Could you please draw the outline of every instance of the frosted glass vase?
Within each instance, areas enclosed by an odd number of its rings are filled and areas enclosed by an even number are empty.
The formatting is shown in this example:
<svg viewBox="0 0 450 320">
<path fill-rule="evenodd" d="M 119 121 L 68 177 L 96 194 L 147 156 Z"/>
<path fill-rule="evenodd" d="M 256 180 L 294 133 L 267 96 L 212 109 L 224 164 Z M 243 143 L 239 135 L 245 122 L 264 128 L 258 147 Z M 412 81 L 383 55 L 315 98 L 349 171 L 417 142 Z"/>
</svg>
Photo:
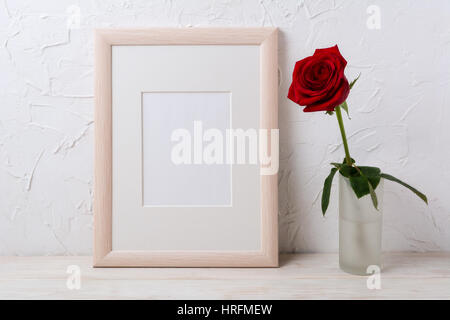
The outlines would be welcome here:
<svg viewBox="0 0 450 320">
<path fill-rule="evenodd" d="M 368 266 L 376 265 L 381 271 L 382 263 L 382 214 L 384 183 L 382 178 L 375 191 L 378 199 L 378 211 L 374 208 L 370 194 L 358 199 L 351 187 L 349 180 L 338 173 L 339 179 L 339 264 L 341 269 L 348 273 L 358 275 L 365 275 L 372 274 L 373 270 L 367 273 Z"/>
</svg>

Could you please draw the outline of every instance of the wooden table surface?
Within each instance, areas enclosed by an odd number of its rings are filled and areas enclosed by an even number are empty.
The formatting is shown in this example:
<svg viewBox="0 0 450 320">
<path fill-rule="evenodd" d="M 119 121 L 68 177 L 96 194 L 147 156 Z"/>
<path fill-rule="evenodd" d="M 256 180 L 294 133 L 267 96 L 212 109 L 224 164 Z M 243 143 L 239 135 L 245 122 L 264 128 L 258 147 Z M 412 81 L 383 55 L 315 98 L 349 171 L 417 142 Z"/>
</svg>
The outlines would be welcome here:
<svg viewBox="0 0 450 320">
<path fill-rule="evenodd" d="M 384 256 L 384 268 L 381 274 L 381 289 L 368 289 L 366 276 L 353 276 L 340 271 L 338 267 L 338 256 L 334 254 L 306 254 L 284 255 L 280 256 L 280 268 L 135 268 L 91 268 L 92 258 L 85 256 L 31 257 L 0 257 L 0 299 L 450 299 L 450 253 L 391 253 Z M 68 267 L 72 265 L 73 270 L 80 270 L 80 288 L 69 289 L 66 282 L 75 286 L 74 277 L 75 273 L 67 273 Z"/>
</svg>

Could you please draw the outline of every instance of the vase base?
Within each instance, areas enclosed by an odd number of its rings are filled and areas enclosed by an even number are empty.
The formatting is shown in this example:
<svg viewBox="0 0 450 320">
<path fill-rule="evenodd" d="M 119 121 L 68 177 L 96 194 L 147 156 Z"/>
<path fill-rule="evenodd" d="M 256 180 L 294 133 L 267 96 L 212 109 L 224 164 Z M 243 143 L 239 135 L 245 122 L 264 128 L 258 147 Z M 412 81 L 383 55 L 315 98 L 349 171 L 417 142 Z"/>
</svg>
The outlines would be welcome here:
<svg viewBox="0 0 450 320">
<path fill-rule="evenodd" d="M 361 267 L 359 267 L 347 266 L 340 263 L 339 266 L 341 270 L 349 274 L 363 276 L 367 276 L 372 275 L 373 270 L 368 272 L 367 268 Z"/>
</svg>

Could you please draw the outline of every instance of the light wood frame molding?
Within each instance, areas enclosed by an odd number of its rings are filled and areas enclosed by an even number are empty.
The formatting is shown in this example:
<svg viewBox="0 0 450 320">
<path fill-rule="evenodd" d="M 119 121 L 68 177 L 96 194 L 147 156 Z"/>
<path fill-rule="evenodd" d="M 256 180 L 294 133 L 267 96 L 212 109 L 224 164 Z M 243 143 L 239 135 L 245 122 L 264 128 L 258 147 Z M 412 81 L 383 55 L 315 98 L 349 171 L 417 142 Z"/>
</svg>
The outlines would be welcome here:
<svg viewBox="0 0 450 320">
<path fill-rule="evenodd" d="M 93 263 L 94 267 L 278 267 L 278 190 L 277 175 L 261 175 L 261 251 L 118 251 L 112 249 L 112 49 L 112 45 L 258 45 L 260 49 L 260 129 L 278 129 L 278 89 L 277 28 L 152 28 L 148 29 L 95 29 L 95 116 L 94 185 L 94 232 Z"/>
</svg>

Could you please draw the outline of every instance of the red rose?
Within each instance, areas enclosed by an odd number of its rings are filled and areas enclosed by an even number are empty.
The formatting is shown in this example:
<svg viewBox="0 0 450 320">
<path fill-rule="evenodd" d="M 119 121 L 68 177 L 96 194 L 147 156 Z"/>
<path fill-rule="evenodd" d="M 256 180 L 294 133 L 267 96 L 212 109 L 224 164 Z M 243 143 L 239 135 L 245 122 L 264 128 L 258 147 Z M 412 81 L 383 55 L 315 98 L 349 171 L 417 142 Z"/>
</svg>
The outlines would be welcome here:
<svg viewBox="0 0 450 320">
<path fill-rule="evenodd" d="M 321 49 L 316 49 L 313 55 L 296 62 L 294 70 L 292 83 L 289 89 L 288 98 L 294 102 L 302 106 L 306 106 L 303 111 L 305 112 L 324 111 L 332 111 L 339 105 L 345 101 L 348 95 L 350 90 L 348 81 L 344 74 L 344 70 L 347 63 L 340 53 L 337 44 L 333 47 Z"/>
</svg>

